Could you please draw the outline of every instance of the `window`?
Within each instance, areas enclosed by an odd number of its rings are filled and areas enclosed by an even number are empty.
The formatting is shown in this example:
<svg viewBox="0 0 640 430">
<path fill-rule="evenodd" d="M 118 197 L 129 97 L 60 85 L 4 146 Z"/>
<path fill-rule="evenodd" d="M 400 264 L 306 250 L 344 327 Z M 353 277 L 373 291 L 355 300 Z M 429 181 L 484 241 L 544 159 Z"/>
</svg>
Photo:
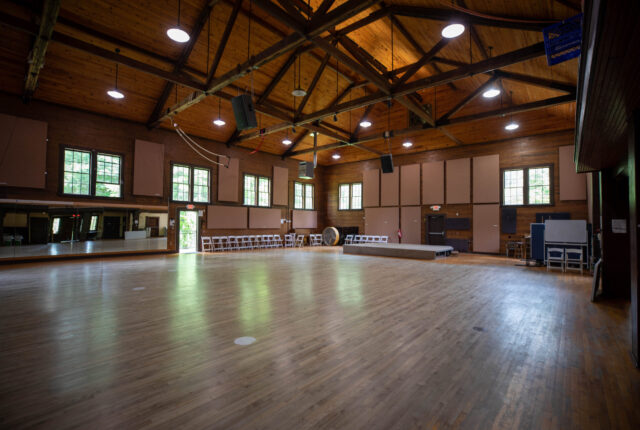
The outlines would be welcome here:
<svg viewBox="0 0 640 430">
<path fill-rule="evenodd" d="M 246 174 L 244 176 L 244 200 L 243 198 L 244 205 L 251 206 L 269 207 L 271 200 L 271 182 L 270 178 Z"/>
<path fill-rule="evenodd" d="M 314 184 L 305 184 L 297 182 L 294 182 L 294 209 L 301 209 L 314 210 Z"/>
<path fill-rule="evenodd" d="M 52 234 L 58 234 L 60 229 L 60 218 L 55 218 L 53 219 L 52 228 Z"/>
<path fill-rule="evenodd" d="M 547 205 L 552 204 L 551 197 L 552 193 L 551 178 L 552 166 L 540 166 L 524 168 L 503 170 L 503 205 L 507 206 L 528 205 Z"/>
<path fill-rule="evenodd" d="M 64 156 L 62 178 L 62 193 L 66 194 L 115 198 L 120 198 L 122 193 L 121 175 L 122 157 L 114 154 L 97 153 L 83 150 L 64 148 Z"/>
<path fill-rule="evenodd" d="M 97 230 L 98 215 L 92 215 L 91 218 L 89 231 L 93 232 Z"/>
<path fill-rule="evenodd" d="M 352 183 L 350 184 L 339 184 L 339 193 L 338 210 L 362 210 L 362 183 Z"/>
<path fill-rule="evenodd" d="M 121 157 L 115 155 L 97 154 L 96 190 L 95 195 L 102 197 L 121 197 L 121 186 L 120 182 L 121 162 Z"/>
<path fill-rule="evenodd" d="M 208 203 L 210 200 L 210 170 L 206 168 L 195 167 L 186 165 L 174 164 L 172 167 L 172 201 L 187 202 Z"/>
<path fill-rule="evenodd" d="M 64 154 L 63 192 L 66 194 L 91 195 L 91 153 L 86 151 L 65 149 Z"/>
</svg>

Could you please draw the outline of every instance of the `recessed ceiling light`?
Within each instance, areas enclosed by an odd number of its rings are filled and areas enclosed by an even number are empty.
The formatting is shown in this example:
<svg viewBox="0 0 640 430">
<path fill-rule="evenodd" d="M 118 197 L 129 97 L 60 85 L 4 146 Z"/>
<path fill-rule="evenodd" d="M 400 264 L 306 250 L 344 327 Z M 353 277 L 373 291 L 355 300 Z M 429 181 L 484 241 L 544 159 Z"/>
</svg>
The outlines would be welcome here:
<svg viewBox="0 0 640 430">
<path fill-rule="evenodd" d="M 365 128 L 367 128 L 371 126 L 373 124 L 368 120 L 364 120 L 360 122 L 360 127 Z"/>
<path fill-rule="evenodd" d="M 509 131 L 512 131 L 517 129 L 518 127 L 519 129 L 519 124 L 515 122 L 511 121 L 513 122 L 511 122 L 505 126 L 505 129 Z"/>
<path fill-rule="evenodd" d="M 454 38 L 460 36 L 465 30 L 465 26 L 461 24 L 457 23 L 453 23 L 448 25 L 442 30 L 441 35 L 446 38 Z"/>
<path fill-rule="evenodd" d="M 409 141 L 406 141 L 402 144 L 405 148 L 409 148 L 413 146 L 413 143 Z"/>
<path fill-rule="evenodd" d="M 285 145 L 291 145 L 292 143 L 292 141 L 290 139 L 286 138 L 282 140 L 282 143 Z"/>
<path fill-rule="evenodd" d="M 189 42 L 190 38 L 189 34 L 185 31 L 178 27 L 174 27 L 167 30 L 167 36 L 174 41 L 180 43 L 184 43 Z"/>
<path fill-rule="evenodd" d="M 483 97 L 486 98 L 493 98 L 499 95 L 501 91 L 499 89 L 495 88 L 490 88 L 483 93 Z"/>
<path fill-rule="evenodd" d="M 121 99 L 125 97 L 124 94 L 116 89 L 113 89 L 106 92 L 111 97 L 115 99 Z"/>
<path fill-rule="evenodd" d="M 341 158 L 342 157 L 338 154 L 334 154 L 333 153 L 332 158 L 336 160 Z"/>
<path fill-rule="evenodd" d="M 213 121 L 213 123 L 217 126 L 223 126 L 227 123 L 225 121 L 220 118 L 218 118 Z"/>
</svg>

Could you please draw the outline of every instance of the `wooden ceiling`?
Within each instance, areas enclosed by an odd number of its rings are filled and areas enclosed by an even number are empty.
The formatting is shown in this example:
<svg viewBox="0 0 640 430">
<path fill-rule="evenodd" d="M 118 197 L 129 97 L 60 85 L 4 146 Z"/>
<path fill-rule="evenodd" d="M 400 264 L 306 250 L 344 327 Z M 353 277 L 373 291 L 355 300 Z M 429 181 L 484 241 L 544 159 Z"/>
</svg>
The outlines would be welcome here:
<svg viewBox="0 0 640 430">
<path fill-rule="evenodd" d="M 578 0 L 541 0 L 522 2 L 479 0 L 455 1 L 419 0 L 313 0 L 182 0 L 181 24 L 192 36 L 193 43 L 181 44 L 169 40 L 165 31 L 177 22 L 178 0 L 9 1 L 1 0 L 0 24 L 4 42 L 0 50 L 1 91 L 170 129 L 169 115 L 190 135 L 308 161 L 313 155 L 313 131 L 318 131 L 318 162 L 325 165 L 368 159 L 390 150 L 398 154 L 574 129 L 577 59 L 551 67 L 546 65 L 540 28 L 579 13 Z M 237 133 L 229 98 L 246 91 L 254 94 L 260 129 Z M 444 42 L 440 31 L 452 18 L 465 23 L 465 34 Z M 502 96 L 491 99 L 472 96 L 489 80 L 503 88 Z M 123 100 L 113 100 L 105 94 L 114 85 L 116 61 L 119 65 L 118 87 L 127 95 Z M 300 87 L 311 90 L 309 97 L 293 99 L 294 71 L 299 69 Z M 503 126 L 510 117 L 520 123 L 520 129 L 508 133 Z M 374 124 L 366 130 L 357 126 L 365 113 Z M 226 125 L 220 128 L 212 124 L 219 108 Z M 42 59 L 44 66 L 37 74 L 37 61 L 29 68 L 28 58 Z M 295 143 L 290 148 L 281 143 L 286 135 Z M 420 118 L 409 124 L 409 108 Z M 47 17 L 59 2 L 58 16 Z M 407 139 L 414 145 L 407 149 L 401 145 Z M 386 130 L 393 130 L 389 139 L 382 138 Z M 49 31 L 52 42 L 43 43 Z M 429 103 L 431 112 L 420 107 Z M 340 153 L 339 161 L 330 157 Z"/>
</svg>

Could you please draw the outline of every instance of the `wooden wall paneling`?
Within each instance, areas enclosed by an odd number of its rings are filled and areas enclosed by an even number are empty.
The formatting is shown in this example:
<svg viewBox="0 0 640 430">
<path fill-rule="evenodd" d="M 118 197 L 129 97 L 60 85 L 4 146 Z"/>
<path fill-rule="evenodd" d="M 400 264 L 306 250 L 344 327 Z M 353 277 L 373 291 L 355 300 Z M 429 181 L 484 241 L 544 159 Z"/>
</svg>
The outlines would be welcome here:
<svg viewBox="0 0 640 430">
<path fill-rule="evenodd" d="M 393 173 L 381 173 L 380 190 L 380 206 L 398 206 L 399 202 L 399 169 L 395 168 Z"/>
<path fill-rule="evenodd" d="M 499 204 L 479 204 L 473 206 L 473 252 L 496 253 L 500 252 L 500 232 L 499 227 L 500 221 L 499 208 Z"/>
<path fill-rule="evenodd" d="M 422 221 L 421 212 L 421 206 L 405 206 L 401 208 L 401 218 L 400 225 L 402 233 L 401 243 L 420 244 L 421 242 Z"/>
<path fill-rule="evenodd" d="M 562 146 L 558 148 L 559 162 L 559 178 L 560 200 L 586 200 L 586 174 L 582 174 L 576 173 L 576 167 L 574 161 L 574 145 Z"/>
<path fill-rule="evenodd" d="M 273 205 L 279 205 L 286 206 L 288 203 L 288 178 L 289 172 L 287 168 L 275 166 L 273 168 L 273 179 L 272 183 L 273 197 Z"/>
<path fill-rule="evenodd" d="M 218 201 L 239 202 L 240 198 L 239 187 L 241 180 L 239 170 L 239 158 L 231 158 L 229 161 L 228 167 L 219 166 L 218 173 Z"/>
<path fill-rule="evenodd" d="M 399 207 L 388 207 L 384 208 L 380 208 L 365 208 L 365 221 L 364 234 L 369 235 L 387 235 L 390 243 L 397 243 L 399 242 L 397 233 L 399 229 Z"/>
<path fill-rule="evenodd" d="M 473 203 L 500 203 L 500 158 L 498 154 L 492 155 L 473 157 Z"/>
<path fill-rule="evenodd" d="M 420 191 L 420 164 L 412 164 L 410 165 L 404 165 L 400 167 L 401 205 L 404 206 L 420 205 L 421 196 Z"/>
<path fill-rule="evenodd" d="M 470 203 L 470 158 L 459 158 L 461 159 L 446 160 L 446 204 L 455 204 Z"/>
<path fill-rule="evenodd" d="M 316 229 L 318 225 L 318 215 L 317 211 L 301 210 L 292 210 L 292 228 L 297 229 Z"/>
<path fill-rule="evenodd" d="M 277 208 L 265 208 L 249 207 L 249 229 L 279 229 L 281 225 L 281 209 Z"/>
<path fill-rule="evenodd" d="M 445 161 L 432 161 L 434 162 L 422 163 L 422 205 L 440 205 L 444 204 L 445 200 L 444 169 Z"/>
<path fill-rule="evenodd" d="M 162 197 L 164 186 L 164 145 L 143 140 L 135 139 L 133 179 L 133 195 Z"/>
<path fill-rule="evenodd" d="M 363 179 L 363 207 L 376 207 L 380 206 L 380 169 L 368 169 L 363 171 L 362 177 Z"/>
<path fill-rule="evenodd" d="M 47 123 L 26 118 L 21 118 L 11 115 L 0 114 L 0 186 L 9 186 L 44 189 L 46 181 L 47 129 Z"/>
<path fill-rule="evenodd" d="M 246 229 L 248 226 L 248 208 L 244 206 L 211 205 L 207 207 L 207 223 L 206 225 L 208 229 Z"/>
</svg>

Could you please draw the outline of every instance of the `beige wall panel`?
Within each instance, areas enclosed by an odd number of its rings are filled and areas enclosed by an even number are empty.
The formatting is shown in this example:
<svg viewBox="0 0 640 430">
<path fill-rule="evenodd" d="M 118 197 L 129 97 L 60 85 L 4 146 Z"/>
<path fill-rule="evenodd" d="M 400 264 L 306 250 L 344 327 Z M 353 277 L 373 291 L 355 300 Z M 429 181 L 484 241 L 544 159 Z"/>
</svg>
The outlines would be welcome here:
<svg viewBox="0 0 640 430">
<path fill-rule="evenodd" d="M 400 183 L 401 187 L 401 205 L 403 206 L 420 205 L 420 164 L 413 164 L 409 165 L 404 165 L 400 167 L 401 173 Z"/>
<path fill-rule="evenodd" d="M 473 205 L 473 245 L 472 243 L 473 252 L 496 253 L 500 253 L 499 204 L 488 204 L 486 205 Z"/>
<path fill-rule="evenodd" d="M 158 196 L 163 196 L 164 182 L 164 145 L 147 141 L 135 139 L 133 183 L 133 195 Z"/>
<path fill-rule="evenodd" d="M 288 169 L 283 167 L 273 166 L 273 179 L 272 183 L 273 189 L 273 205 L 281 205 L 286 206 L 288 203 Z"/>
<path fill-rule="evenodd" d="M 281 225 L 281 209 L 275 208 L 261 208 L 249 207 L 249 229 L 279 229 Z"/>
<path fill-rule="evenodd" d="M 397 232 L 399 228 L 399 207 L 389 207 L 387 208 L 365 208 L 365 235 L 385 235 L 389 237 L 389 242 L 398 243 L 398 239 Z"/>
<path fill-rule="evenodd" d="M 380 206 L 398 206 L 399 202 L 399 169 L 396 168 L 393 173 L 381 173 L 380 198 Z"/>
<path fill-rule="evenodd" d="M 422 205 L 439 205 L 444 204 L 445 200 L 444 175 L 444 161 L 436 161 L 434 162 L 422 163 Z"/>
<path fill-rule="evenodd" d="M 470 158 L 460 158 L 462 159 L 446 160 L 446 204 L 461 204 L 470 203 Z"/>
<path fill-rule="evenodd" d="M 363 170 L 363 207 L 376 207 L 380 206 L 380 169 L 372 169 L 368 170 Z"/>
<path fill-rule="evenodd" d="M 230 158 L 228 167 L 218 166 L 218 200 L 221 201 L 238 202 L 240 198 L 239 195 L 239 185 L 240 181 L 239 174 L 239 159 L 235 158 Z"/>
<path fill-rule="evenodd" d="M 401 226 L 402 236 L 401 243 L 417 244 L 421 243 L 421 206 L 412 206 L 410 207 L 401 207 Z"/>
<path fill-rule="evenodd" d="M 248 208 L 243 206 L 233 206 L 211 205 L 207 207 L 207 229 L 247 229 Z"/>
<path fill-rule="evenodd" d="M 586 174 L 577 174 L 574 161 L 574 146 L 570 145 L 568 146 L 562 146 L 558 148 L 559 154 L 559 178 L 560 200 L 586 200 Z"/>
<path fill-rule="evenodd" d="M 495 154 L 493 155 L 481 156 L 473 158 L 473 203 L 500 203 L 500 178 L 499 155 Z"/>
<path fill-rule="evenodd" d="M 45 189 L 45 183 L 47 140 L 47 123 L 25 118 L 20 118 L 10 115 L 0 114 L 0 186 L 6 185 L 16 187 L 23 187 Z"/>
<path fill-rule="evenodd" d="M 317 227 L 317 211 L 301 210 L 293 210 L 292 221 L 292 228 L 297 229 L 301 228 L 316 229 Z"/>
</svg>

